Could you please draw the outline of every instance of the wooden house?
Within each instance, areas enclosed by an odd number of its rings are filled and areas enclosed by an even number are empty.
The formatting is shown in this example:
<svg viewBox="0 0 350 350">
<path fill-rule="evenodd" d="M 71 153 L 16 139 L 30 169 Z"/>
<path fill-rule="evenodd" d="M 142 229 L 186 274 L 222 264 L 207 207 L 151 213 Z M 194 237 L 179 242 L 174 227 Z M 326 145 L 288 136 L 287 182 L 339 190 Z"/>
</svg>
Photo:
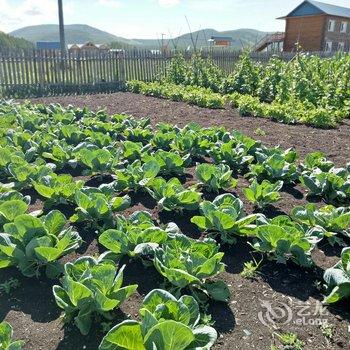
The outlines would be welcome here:
<svg viewBox="0 0 350 350">
<path fill-rule="evenodd" d="M 312 0 L 306 0 L 287 15 L 278 19 L 285 19 L 286 23 L 284 39 L 283 50 L 287 52 L 292 52 L 296 50 L 298 46 L 305 51 L 321 51 L 330 52 L 337 51 L 350 52 L 350 8 L 341 7 Z"/>
</svg>

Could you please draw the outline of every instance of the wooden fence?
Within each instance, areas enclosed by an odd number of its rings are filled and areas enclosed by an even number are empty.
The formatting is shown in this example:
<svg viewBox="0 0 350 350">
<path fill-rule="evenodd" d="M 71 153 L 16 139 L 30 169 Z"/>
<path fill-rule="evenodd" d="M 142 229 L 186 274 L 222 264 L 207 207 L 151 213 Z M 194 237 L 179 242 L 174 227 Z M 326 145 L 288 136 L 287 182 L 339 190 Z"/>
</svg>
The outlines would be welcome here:
<svg viewBox="0 0 350 350">
<path fill-rule="evenodd" d="M 28 52 L 0 52 L 0 97 L 11 98 L 22 98 L 47 95 L 74 94 L 109 92 L 117 91 L 123 89 L 126 81 L 134 79 L 146 81 L 152 81 L 164 73 L 169 63 L 176 53 L 167 53 L 153 52 L 146 50 L 114 51 L 106 52 L 102 51 L 67 53 L 63 55 L 58 51 L 43 51 L 35 50 Z M 202 57 L 211 59 L 220 67 L 229 73 L 233 72 L 234 66 L 242 53 L 237 51 L 215 50 L 201 52 Z M 252 59 L 264 62 L 268 61 L 273 53 L 251 53 Z M 295 55 L 290 53 L 277 53 L 280 57 L 289 61 Z M 182 53 L 186 59 L 190 59 L 193 53 L 189 52 Z"/>
</svg>

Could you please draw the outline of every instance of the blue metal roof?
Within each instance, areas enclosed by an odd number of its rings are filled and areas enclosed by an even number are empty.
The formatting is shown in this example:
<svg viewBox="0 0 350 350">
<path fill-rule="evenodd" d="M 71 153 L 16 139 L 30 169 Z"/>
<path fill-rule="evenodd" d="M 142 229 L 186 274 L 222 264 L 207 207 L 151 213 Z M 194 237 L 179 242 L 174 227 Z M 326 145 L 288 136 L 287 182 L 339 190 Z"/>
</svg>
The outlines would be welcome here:
<svg viewBox="0 0 350 350">
<path fill-rule="evenodd" d="M 60 42 L 37 42 L 36 44 L 36 48 L 39 50 L 59 50 L 60 48 Z"/>
<path fill-rule="evenodd" d="M 350 8 L 347 8 L 339 6 L 312 0 L 306 0 L 302 3 L 286 16 L 284 17 L 306 16 L 310 15 L 325 14 L 329 15 L 342 17 L 346 17 L 350 18 Z"/>
<path fill-rule="evenodd" d="M 318 8 L 325 13 L 329 15 L 344 17 L 349 17 L 350 19 L 350 8 L 343 7 L 335 5 L 325 3 L 312 0 L 308 0 L 308 2 L 312 4 Z"/>
</svg>

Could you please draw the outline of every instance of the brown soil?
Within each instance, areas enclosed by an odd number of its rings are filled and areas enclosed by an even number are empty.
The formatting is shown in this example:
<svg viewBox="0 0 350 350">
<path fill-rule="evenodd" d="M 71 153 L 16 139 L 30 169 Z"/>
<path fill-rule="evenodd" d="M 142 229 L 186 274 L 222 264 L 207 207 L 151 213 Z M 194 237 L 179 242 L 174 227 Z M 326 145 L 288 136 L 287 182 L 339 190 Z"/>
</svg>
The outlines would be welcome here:
<svg viewBox="0 0 350 350">
<path fill-rule="evenodd" d="M 259 262 L 261 258 L 259 254 L 255 254 L 246 240 L 239 240 L 235 246 L 221 246 L 225 254 L 226 272 L 218 277 L 228 283 L 232 295 L 229 303 L 211 303 L 208 311 L 220 336 L 214 349 L 226 350 L 235 349 L 244 350 L 248 349 L 269 350 L 274 343 L 279 350 L 283 348 L 276 334 L 294 331 L 305 344 L 304 349 L 350 349 L 350 333 L 348 329 L 350 318 L 350 304 L 343 303 L 327 308 L 327 314 L 323 316 L 306 316 L 306 324 L 301 325 L 297 323 L 303 307 L 311 305 L 310 312 L 314 312 L 316 302 L 322 300 L 322 274 L 324 269 L 333 265 L 338 259 L 341 249 L 337 247 L 333 248 L 326 244 L 313 252 L 313 258 L 317 265 L 314 269 L 306 270 L 291 264 L 283 265 L 263 259 L 258 275 L 253 279 L 247 279 L 240 276 L 245 264 L 254 257 Z M 235 128 L 263 141 L 268 145 L 273 146 L 279 144 L 284 148 L 295 147 L 303 157 L 306 153 L 320 149 L 341 166 L 349 161 L 350 147 L 350 125 L 348 121 L 335 130 L 319 130 L 302 126 L 288 126 L 257 118 L 240 118 L 234 110 L 215 111 L 128 93 L 118 93 L 109 95 L 79 96 L 40 99 L 46 103 L 59 102 L 65 105 L 87 106 L 97 110 L 100 106 L 106 107 L 109 113 L 128 113 L 138 117 L 149 116 L 154 124 L 161 121 L 175 123 L 182 126 L 191 121 L 196 121 L 204 126 L 223 125 L 229 128 Z M 81 349 L 96 350 L 102 337 L 101 326 L 98 322 L 88 336 L 82 336 L 73 325 L 64 326 L 61 321 L 60 312 L 52 296 L 52 287 L 57 281 L 40 280 L 23 278 L 14 268 L 0 271 L 0 284 L 10 277 L 18 278 L 22 285 L 9 296 L 0 294 L 0 320 L 5 319 L 13 325 L 16 338 L 26 340 L 25 350 L 76 350 Z M 124 304 L 116 315 L 116 320 L 113 324 L 126 317 L 137 318 L 138 308 L 144 295 L 154 288 L 158 288 L 163 281 L 153 267 L 145 268 L 139 260 L 130 261 L 124 260 L 127 265 L 124 284 L 138 283 L 139 287 L 136 294 Z M 194 212 L 182 215 L 165 212 L 158 213 L 156 202 L 146 194 L 131 194 L 133 206 L 123 214 L 128 215 L 137 210 L 148 210 L 159 223 L 176 222 L 185 234 L 198 239 L 202 234 L 190 221 L 190 217 L 198 214 Z M 266 210 L 265 214 L 270 217 L 290 212 L 293 206 L 307 203 L 305 192 L 300 186 L 283 188 L 281 200 Z M 294 318 L 286 324 L 282 322 L 264 324 L 258 319 L 259 312 L 265 317 L 265 310 L 261 305 L 262 301 L 270 302 L 275 311 L 283 303 L 290 306 Z M 95 254 L 102 251 L 96 241 L 94 232 L 80 226 L 80 231 L 85 241 L 84 245 L 75 253 L 64 259 L 64 262 L 85 254 Z M 236 189 L 231 190 L 243 200 L 247 214 L 255 210 L 245 199 L 241 189 L 248 184 L 245 179 L 239 177 L 239 183 Z M 326 319 L 332 330 L 331 340 L 326 338 L 320 326 L 310 324 L 314 318 Z M 193 184 L 193 169 L 188 169 L 186 185 Z M 31 210 L 38 209 L 42 205 L 41 198 L 35 198 Z M 256 136 L 253 131 L 258 127 L 267 132 L 265 136 Z M 204 193 L 204 198 L 211 198 L 212 194 Z"/>
</svg>

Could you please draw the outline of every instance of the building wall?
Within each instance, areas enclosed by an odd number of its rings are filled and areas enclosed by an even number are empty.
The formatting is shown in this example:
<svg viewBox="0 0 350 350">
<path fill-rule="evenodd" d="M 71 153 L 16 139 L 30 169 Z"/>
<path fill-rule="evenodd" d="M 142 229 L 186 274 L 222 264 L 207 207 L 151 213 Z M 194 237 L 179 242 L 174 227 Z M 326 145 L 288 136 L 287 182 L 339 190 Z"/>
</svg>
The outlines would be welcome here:
<svg viewBox="0 0 350 350">
<path fill-rule="evenodd" d="M 315 16 L 291 17 L 286 18 L 286 26 L 284 44 L 284 51 L 290 52 L 296 49 L 295 45 L 298 41 L 302 49 L 308 51 L 323 51 L 324 34 L 324 30 L 326 25 L 327 19 L 326 21 L 327 16 L 323 15 L 317 15 Z"/>
<path fill-rule="evenodd" d="M 284 44 L 284 51 L 289 52 L 296 50 L 295 43 L 299 42 L 299 45 L 306 51 L 324 51 L 326 48 L 326 42 L 332 42 L 332 51 L 338 51 L 338 43 L 344 43 L 344 51 L 349 52 L 350 50 L 350 18 L 346 18 L 324 15 L 317 15 L 313 16 L 291 17 L 286 18 L 286 26 Z M 328 28 L 329 20 L 335 20 L 335 26 L 334 31 L 329 31 Z M 341 33 L 341 24 L 343 21 L 348 23 L 346 33 Z"/>
<path fill-rule="evenodd" d="M 327 19 L 325 25 L 324 44 L 326 41 L 330 41 L 334 44 L 332 46 L 334 51 L 338 50 L 338 45 L 340 42 L 344 43 L 344 51 L 349 53 L 350 49 L 350 18 L 346 18 L 330 16 L 327 16 Z M 328 26 L 329 20 L 334 20 L 335 22 L 335 27 L 334 31 L 328 31 Z M 342 33 L 340 32 L 341 28 L 341 23 L 343 22 L 347 22 L 347 29 L 346 33 Z"/>
</svg>

